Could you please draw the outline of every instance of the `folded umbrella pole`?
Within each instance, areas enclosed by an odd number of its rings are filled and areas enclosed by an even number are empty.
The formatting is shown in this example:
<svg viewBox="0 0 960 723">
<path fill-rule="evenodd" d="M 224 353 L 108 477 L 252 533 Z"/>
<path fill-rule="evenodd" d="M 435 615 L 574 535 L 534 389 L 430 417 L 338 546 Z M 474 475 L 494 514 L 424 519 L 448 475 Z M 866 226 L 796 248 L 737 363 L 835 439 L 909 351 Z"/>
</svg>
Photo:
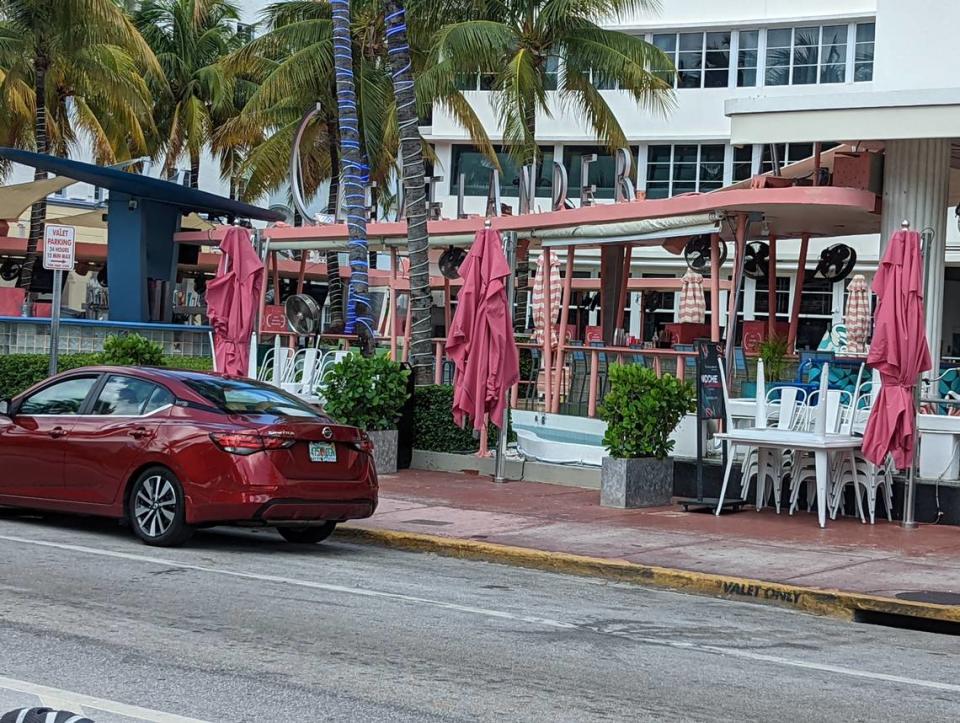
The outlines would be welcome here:
<svg viewBox="0 0 960 723">
<path fill-rule="evenodd" d="M 513 330 L 511 307 L 507 289 L 512 288 L 513 271 L 502 249 L 500 234 L 488 227 L 478 232 L 469 253 L 459 269 L 464 282 L 458 296 L 458 303 L 446 343 L 447 356 L 455 364 L 453 405 L 452 412 L 455 422 L 463 425 L 469 418 L 477 431 L 485 429 L 485 415 L 501 430 L 501 442 L 506 433 L 507 393 L 519 380 L 519 357 Z"/>
<path fill-rule="evenodd" d="M 247 230 L 240 227 L 230 227 L 220 245 L 221 258 L 215 278 L 208 283 L 205 295 L 210 323 L 213 329 L 213 338 L 216 367 L 218 372 L 240 376 L 248 373 L 252 335 L 264 272 L 264 265 L 254 249 Z"/>
<path fill-rule="evenodd" d="M 877 305 L 873 337 L 866 362 L 880 375 L 881 388 L 873 406 L 865 431 L 863 445 L 864 456 L 878 467 L 883 465 L 889 454 L 897 470 L 911 469 L 905 504 L 904 526 L 913 526 L 913 470 L 916 444 L 916 393 L 920 374 L 933 368 L 925 330 L 923 300 L 923 274 L 919 233 L 904 229 L 895 233 L 890 240 L 873 282 L 873 290 L 877 297 Z"/>
</svg>

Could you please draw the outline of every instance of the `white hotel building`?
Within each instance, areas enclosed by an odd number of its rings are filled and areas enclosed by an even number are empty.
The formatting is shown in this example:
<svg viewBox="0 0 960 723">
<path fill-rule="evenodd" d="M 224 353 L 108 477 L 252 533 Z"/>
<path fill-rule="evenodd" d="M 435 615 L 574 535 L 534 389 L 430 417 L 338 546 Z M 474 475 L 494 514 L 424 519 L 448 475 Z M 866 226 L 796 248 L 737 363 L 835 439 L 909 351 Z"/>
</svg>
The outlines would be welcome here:
<svg viewBox="0 0 960 723">
<path fill-rule="evenodd" d="M 660 13 L 622 19 L 614 27 L 644 37 L 673 56 L 677 69 L 674 111 L 661 118 L 639 110 L 626 93 L 613 88 L 602 90 L 630 141 L 638 188 L 651 198 L 716 189 L 772 169 L 769 144 L 732 144 L 730 111 L 739 99 L 770 99 L 816 106 L 819 98 L 922 87 L 947 88 L 960 95 L 951 54 L 952 34 L 960 24 L 960 4 L 946 0 L 807 0 L 801 3 L 790 0 L 663 1 Z M 549 209 L 552 161 L 561 161 L 567 169 L 571 197 L 577 196 L 581 181 L 580 158 L 587 153 L 599 154 L 587 182 L 596 186 L 598 202 L 612 202 L 614 162 L 580 118 L 560 107 L 537 118 L 537 133 L 545 160 L 538 184 L 538 207 Z M 480 213 L 485 206 L 488 174 L 462 127 L 441 111 L 435 111 L 425 136 L 434 144 L 438 158 L 436 200 L 442 203 L 445 215 L 455 213 L 458 174 L 465 173 L 466 211 Z M 801 302 L 801 345 L 816 345 L 827 326 L 842 319 L 845 281 L 834 284 L 807 278 Z M 821 250 L 840 240 L 854 247 L 858 255 L 857 271 L 871 275 L 882 248 L 879 236 L 811 240 L 808 271 L 814 270 Z M 683 259 L 657 248 L 634 248 L 632 274 L 681 276 L 686 269 Z M 786 319 L 796 285 L 797 242 L 778 245 L 778 314 Z M 834 138 L 813 129 L 805 141 L 777 144 L 780 163 L 811 157 L 814 143 L 857 142 L 858 138 Z M 491 97 L 479 76 L 468 97 L 493 138 L 499 138 Z M 745 279 L 743 318 L 766 318 L 766 282 Z M 960 311 L 945 305 L 943 351 L 960 352 Z M 953 219 L 947 225 L 947 265 L 960 267 L 960 235 Z M 516 169 L 505 172 L 501 186 L 504 202 L 517 207 Z M 945 297 L 960 299 L 960 268 L 947 268 Z M 659 320 L 670 320 L 678 301 L 673 294 L 663 294 Z M 639 314 L 634 313 L 632 333 L 638 333 Z M 943 135 L 960 137 L 960 126 Z M 633 294 L 632 309 L 641 301 Z M 943 208 L 944 218 L 954 210 Z"/>
</svg>

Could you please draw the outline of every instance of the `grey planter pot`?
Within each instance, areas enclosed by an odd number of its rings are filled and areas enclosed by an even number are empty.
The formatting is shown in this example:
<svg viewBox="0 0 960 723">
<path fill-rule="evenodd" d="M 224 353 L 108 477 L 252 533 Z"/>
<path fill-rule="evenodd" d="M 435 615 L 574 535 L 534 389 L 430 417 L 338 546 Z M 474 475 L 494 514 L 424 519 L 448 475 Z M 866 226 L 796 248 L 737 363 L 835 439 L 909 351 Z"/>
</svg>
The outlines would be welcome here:
<svg viewBox="0 0 960 723">
<path fill-rule="evenodd" d="M 601 505 L 606 507 L 623 508 L 637 508 L 670 505 L 673 491 L 673 460 L 669 458 L 664 460 L 649 458 L 622 459 L 609 457 L 604 457 L 602 462 L 601 479 Z"/>
<path fill-rule="evenodd" d="M 387 430 L 385 431 L 369 431 L 368 434 L 374 445 L 374 457 L 377 473 L 381 475 L 397 474 L 398 440 L 398 430 Z"/>
</svg>

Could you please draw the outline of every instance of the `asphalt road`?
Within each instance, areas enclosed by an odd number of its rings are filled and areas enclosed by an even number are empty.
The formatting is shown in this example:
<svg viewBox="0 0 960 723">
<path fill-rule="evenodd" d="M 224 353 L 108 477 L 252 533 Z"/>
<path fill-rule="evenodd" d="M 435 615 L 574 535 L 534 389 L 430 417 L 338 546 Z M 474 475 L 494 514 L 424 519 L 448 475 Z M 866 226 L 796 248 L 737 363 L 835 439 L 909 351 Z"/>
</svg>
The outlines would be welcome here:
<svg viewBox="0 0 960 723">
<path fill-rule="evenodd" d="M 351 721 L 850 720 L 943 721 L 960 719 L 960 657 L 957 637 L 845 623 L 755 605 L 707 599 L 475 562 L 334 542 L 319 546 L 290 546 L 270 531 L 211 531 L 199 534 L 188 547 L 172 550 L 147 549 L 110 523 L 62 519 L 35 519 L 0 513 L 0 709 L 42 701 L 85 712 L 99 722 L 134 720 L 277 721 Z"/>
</svg>

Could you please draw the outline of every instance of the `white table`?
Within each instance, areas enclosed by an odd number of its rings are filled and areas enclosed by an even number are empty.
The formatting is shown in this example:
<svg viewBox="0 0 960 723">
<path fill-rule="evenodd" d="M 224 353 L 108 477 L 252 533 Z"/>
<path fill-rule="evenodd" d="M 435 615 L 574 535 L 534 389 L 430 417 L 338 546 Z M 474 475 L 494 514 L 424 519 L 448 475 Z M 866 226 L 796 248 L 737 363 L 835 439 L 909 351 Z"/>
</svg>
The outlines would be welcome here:
<svg viewBox="0 0 960 723">
<path fill-rule="evenodd" d="M 815 457 L 817 493 L 817 506 L 820 527 L 826 527 L 826 515 L 828 504 L 827 494 L 830 472 L 829 453 L 833 452 L 848 453 L 851 464 L 855 467 L 853 452 L 861 448 L 862 438 L 851 435 L 782 430 L 775 428 L 755 428 L 737 429 L 715 435 L 717 439 L 727 441 L 730 445 L 720 498 L 716 514 L 719 515 L 728 484 L 734 461 L 736 445 L 766 449 L 784 450 L 789 449 L 814 452 Z"/>
</svg>

